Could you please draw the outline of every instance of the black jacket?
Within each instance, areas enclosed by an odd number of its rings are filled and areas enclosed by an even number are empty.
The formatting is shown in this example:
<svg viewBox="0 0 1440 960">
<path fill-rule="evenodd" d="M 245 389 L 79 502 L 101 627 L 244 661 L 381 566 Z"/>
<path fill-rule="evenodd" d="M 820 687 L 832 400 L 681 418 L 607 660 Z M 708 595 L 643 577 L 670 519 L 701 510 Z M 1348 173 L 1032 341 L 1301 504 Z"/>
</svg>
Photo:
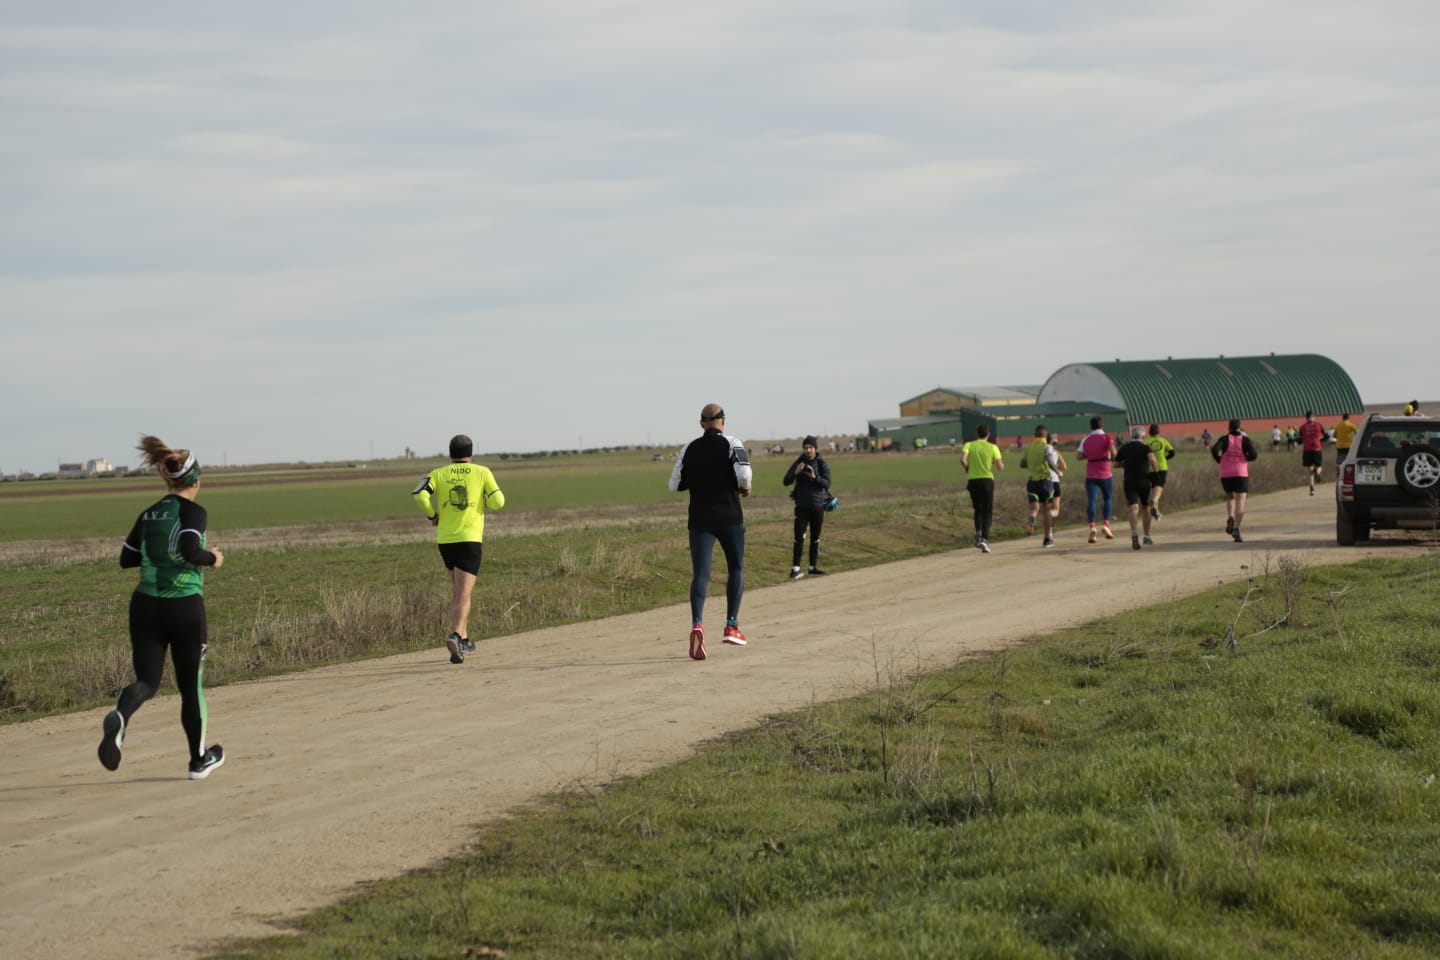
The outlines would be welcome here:
<svg viewBox="0 0 1440 960">
<path fill-rule="evenodd" d="M 802 454 L 790 467 L 784 475 L 783 484 L 787 486 L 794 484 L 795 490 L 791 493 L 798 507 L 811 508 L 823 507 L 830 496 L 831 473 L 828 465 L 818 453 L 814 460 L 806 460 Z M 813 466 L 816 474 L 812 477 L 808 472 L 800 473 L 800 467 L 807 464 Z"/>
<path fill-rule="evenodd" d="M 704 434 L 687 444 L 675 462 L 668 487 L 672 491 L 688 491 L 690 495 L 688 529 L 699 530 L 744 523 L 740 500 L 741 492 L 750 490 L 752 474 L 747 452 L 740 441 L 714 429 L 706 429 Z"/>
</svg>

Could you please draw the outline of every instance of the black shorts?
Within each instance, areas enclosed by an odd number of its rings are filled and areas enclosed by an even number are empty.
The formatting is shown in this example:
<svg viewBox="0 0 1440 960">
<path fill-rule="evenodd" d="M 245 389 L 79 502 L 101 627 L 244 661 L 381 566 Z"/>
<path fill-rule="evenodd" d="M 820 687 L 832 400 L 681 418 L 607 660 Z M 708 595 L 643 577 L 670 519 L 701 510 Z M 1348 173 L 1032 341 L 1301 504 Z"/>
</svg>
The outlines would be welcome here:
<svg viewBox="0 0 1440 960">
<path fill-rule="evenodd" d="M 1302 466 L 1307 467 L 1313 466 L 1318 467 L 1323 466 L 1323 450 L 1317 450 L 1313 451 L 1307 450 L 1302 452 Z"/>
<path fill-rule="evenodd" d="M 1222 489 L 1228 494 L 1248 493 L 1248 476 L 1236 476 L 1234 477 L 1220 477 L 1221 481 Z"/>
<path fill-rule="evenodd" d="M 1027 480 L 1026 488 L 1028 500 L 1040 503 L 1049 503 L 1054 497 L 1054 490 L 1055 484 L 1049 480 L 1033 480 Z"/>
<path fill-rule="evenodd" d="M 1151 486 L 1161 488 L 1165 487 L 1168 470 L 1152 472 L 1148 475 Z"/>
<path fill-rule="evenodd" d="M 437 544 L 440 554 L 447 570 L 459 569 L 472 575 L 478 575 L 482 559 L 482 543 L 477 541 Z"/>
<path fill-rule="evenodd" d="M 1052 500 L 1061 500 L 1061 482 L 1057 480 L 1052 482 Z"/>
<path fill-rule="evenodd" d="M 1123 484 L 1123 492 L 1127 505 L 1144 505 L 1149 503 L 1151 491 L 1148 477 L 1131 479 L 1127 477 Z"/>
</svg>

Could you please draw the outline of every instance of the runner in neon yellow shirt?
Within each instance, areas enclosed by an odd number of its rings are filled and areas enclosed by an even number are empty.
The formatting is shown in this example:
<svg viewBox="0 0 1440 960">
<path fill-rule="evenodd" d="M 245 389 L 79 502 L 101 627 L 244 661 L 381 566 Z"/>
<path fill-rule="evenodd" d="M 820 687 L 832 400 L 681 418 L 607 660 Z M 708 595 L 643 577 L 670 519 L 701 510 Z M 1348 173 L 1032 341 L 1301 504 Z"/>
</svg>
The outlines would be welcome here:
<svg viewBox="0 0 1440 960">
<path fill-rule="evenodd" d="M 451 663 L 463 663 L 465 652 L 473 652 L 474 646 L 467 636 L 472 594 L 481 563 L 485 511 L 504 508 L 505 498 L 490 470 L 485 466 L 472 463 L 473 443 L 468 436 L 460 434 L 450 440 L 451 463 L 432 470 L 412 492 L 414 501 L 437 528 L 437 545 L 452 582 L 451 633 L 446 643 Z"/>
<path fill-rule="evenodd" d="M 1159 508 L 1168 473 L 1168 459 L 1176 454 L 1176 449 L 1168 439 L 1160 435 L 1159 423 L 1150 423 L 1148 430 L 1148 437 L 1145 441 L 1154 454 L 1156 461 L 1156 470 L 1150 475 L 1151 499 L 1148 505 L 1150 514 L 1153 519 L 1160 519 L 1162 514 Z"/>
<path fill-rule="evenodd" d="M 986 554 L 991 552 L 988 542 L 993 516 L 994 490 L 994 470 L 1004 468 L 1001 450 L 989 439 L 989 428 L 985 423 L 977 426 L 977 437 L 962 446 L 961 461 L 967 472 L 967 489 L 971 496 L 974 513 L 975 546 Z"/>
</svg>

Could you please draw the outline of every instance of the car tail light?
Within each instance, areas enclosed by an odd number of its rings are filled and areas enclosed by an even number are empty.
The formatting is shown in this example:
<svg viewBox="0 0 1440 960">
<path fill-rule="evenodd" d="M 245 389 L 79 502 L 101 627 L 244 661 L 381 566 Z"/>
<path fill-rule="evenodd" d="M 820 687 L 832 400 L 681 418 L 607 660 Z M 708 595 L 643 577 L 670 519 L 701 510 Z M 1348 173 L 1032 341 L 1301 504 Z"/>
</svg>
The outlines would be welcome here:
<svg viewBox="0 0 1440 960">
<path fill-rule="evenodd" d="M 1349 501 L 1354 499 L 1355 467 L 1353 463 L 1347 463 L 1342 468 L 1342 472 L 1340 484 L 1340 499 Z"/>
</svg>

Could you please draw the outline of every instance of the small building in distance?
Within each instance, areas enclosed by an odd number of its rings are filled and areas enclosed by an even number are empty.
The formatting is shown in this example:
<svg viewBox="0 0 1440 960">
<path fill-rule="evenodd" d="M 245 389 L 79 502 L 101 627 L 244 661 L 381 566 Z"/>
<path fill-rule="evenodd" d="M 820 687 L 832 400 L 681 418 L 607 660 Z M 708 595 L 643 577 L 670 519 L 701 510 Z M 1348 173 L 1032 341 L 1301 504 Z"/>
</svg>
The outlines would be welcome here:
<svg viewBox="0 0 1440 960">
<path fill-rule="evenodd" d="M 1003 386 L 951 388 L 938 387 L 899 403 L 899 418 L 952 414 L 967 409 L 1001 407 L 1017 405 L 1033 405 L 1036 401 L 1040 388 L 1036 386 Z"/>
<path fill-rule="evenodd" d="M 62 463 L 58 466 L 57 475 L 61 478 L 76 478 L 110 474 L 115 472 L 115 468 L 104 458 L 95 458 L 82 463 Z"/>
</svg>

